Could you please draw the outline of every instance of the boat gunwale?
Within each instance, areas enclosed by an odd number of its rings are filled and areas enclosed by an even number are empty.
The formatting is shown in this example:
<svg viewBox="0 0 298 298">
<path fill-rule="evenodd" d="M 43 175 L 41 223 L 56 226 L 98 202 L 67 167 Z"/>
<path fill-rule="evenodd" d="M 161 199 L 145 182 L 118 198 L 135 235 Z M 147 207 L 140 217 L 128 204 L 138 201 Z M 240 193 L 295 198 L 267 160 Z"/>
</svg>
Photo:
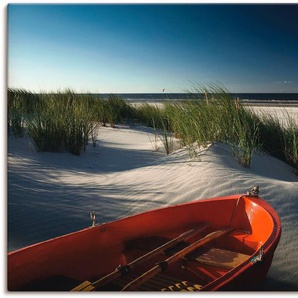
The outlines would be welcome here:
<svg viewBox="0 0 298 298">
<path fill-rule="evenodd" d="M 144 215 L 156 212 L 157 211 L 162 211 L 168 209 L 195 204 L 202 202 L 214 201 L 231 200 L 236 200 L 240 198 L 240 197 L 252 199 L 257 199 L 256 203 L 268 212 L 273 219 L 276 224 L 277 225 L 281 226 L 279 217 L 276 212 L 262 197 L 256 196 L 251 196 L 243 194 L 235 194 L 233 195 L 223 196 L 211 198 L 202 199 L 198 199 L 191 201 L 173 205 L 161 207 L 162 208 L 156 208 L 139 213 L 123 217 L 114 220 L 108 221 L 110 222 L 99 223 L 94 226 L 90 226 L 76 231 L 54 237 L 46 240 L 31 244 L 27 246 L 8 252 L 7 255 L 9 256 L 14 254 L 31 248 L 39 245 L 43 245 L 56 240 L 61 239 L 68 237 L 77 235 L 81 233 L 84 233 L 88 231 L 92 231 L 95 229 L 100 229 L 105 227 L 105 226 L 115 222 L 119 222 L 135 218 Z M 262 204 L 257 203 L 260 201 L 265 202 L 267 208 Z"/>
</svg>

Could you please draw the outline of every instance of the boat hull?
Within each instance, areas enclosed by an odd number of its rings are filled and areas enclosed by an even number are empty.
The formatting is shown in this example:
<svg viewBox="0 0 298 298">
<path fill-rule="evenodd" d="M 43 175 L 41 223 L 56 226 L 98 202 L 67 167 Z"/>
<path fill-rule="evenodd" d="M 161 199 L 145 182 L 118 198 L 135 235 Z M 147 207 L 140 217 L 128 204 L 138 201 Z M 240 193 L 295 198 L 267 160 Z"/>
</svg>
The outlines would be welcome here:
<svg viewBox="0 0 298 298">
<path fill-rule="evenodd" d="M 218 277 L 202 285 L 201 290 L 254 290 L 259 289 L 269 269 L 281 232 L 280 220 L 276 212 L 269 204 L 259 197 L 234 195 L 195 201 L 150 211 L 108 223 L 102 224 L 26 247 L 8 254 L 8 290 L 12 291 L 41 289 L 50 291 L 57 290 L 67 290 L 84 281 L 93 281 L 113 271 L 121 264 L 127 264 L 160 245 L 160 239 L 172 239 L 185 232 L 203 223 L 208 223 L 209 229 L 197 236 L 202 237 L 211 232 L 226 227 L 234 227 L 233 231 L 223 238 L 217 239 L 214 245 L 221 248 L 228 248 L 249 256 L 246 261 L 229 270 L 223 272 L 217 269 Z M 169 269 L 174 278 L 183 278 L 183 272 L 189 271 L 186 275 L 194 283 L 196 278 L 189 273 L 191 269 L 182 271 L 185 262 L 185 258 L 180 262 L 176 263 Z M 34 287 L 34 284 L 59 276 L 65 277 L 64 281 L 54 282 L 42 288 Z M 136 273 L 140 274 L 153 266 L 153 262 L 148 262 L 137 269 Z M 136 247 L 136 242 L 144 239 L 145 249 Z M 262 248 L 262 259 L 254 264 L 253 260 L 257 258 Z M 163 255 L 153 259 L 154 262 L 164 259 Z M 190 239 L 190 243 L 195 241 L 198 239 Z M 148 290 L 156 290 L 149 287 Z"/>
</svg>

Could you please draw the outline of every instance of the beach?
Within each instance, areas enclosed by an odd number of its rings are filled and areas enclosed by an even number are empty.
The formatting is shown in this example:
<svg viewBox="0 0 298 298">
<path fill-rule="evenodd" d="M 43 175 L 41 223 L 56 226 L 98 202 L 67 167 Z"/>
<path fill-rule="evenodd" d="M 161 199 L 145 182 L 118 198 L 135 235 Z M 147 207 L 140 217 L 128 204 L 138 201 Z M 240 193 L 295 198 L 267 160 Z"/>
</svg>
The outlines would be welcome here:
<svg viewBox="0 0 298 298">
<path fill-rule="evenodd" d="M 65 152 L 61 153 L 37 152 L 29 137 L 16 138 L 11 134 L 8 139 L 8 251 L 12 251 L 31 244 L 85 228 L 92 225 L 89 213 L 95 210 L 98 223 L 108 222 L 145 211 L 201 199 L 246 192 L 256 185 L 260 186 L 260 196 L 271 204 L 281 218 L 282 226 L 282 235 L 264 286 L 264 291 L 298 291 L 298 216 L 298 177 L 290 166 L 271 156 L 259 152 L 254 154 L 250 168 L 243 168 L 232 155 L 230 147 L 219 143 L 211 144 L 203 148 L 196 148 L 196 157 L 191 157 L 188 148 L 179 146 L 179 140 L 174 140 L 175 150 L 167 156 L 161 140 L 157 137 L 153 129 L 135 124 L 130 126 L 126 125 L 116 125 L 116 127 L 99 127 L 96 147 L 89 143 L 86 150 L 77 156 Z M 257 113 L 266 113 L 276 115 L 282 120 L 288 112 L 298 123 L 298 107 L 255 107 L 250 107 Z"/>
</svg>

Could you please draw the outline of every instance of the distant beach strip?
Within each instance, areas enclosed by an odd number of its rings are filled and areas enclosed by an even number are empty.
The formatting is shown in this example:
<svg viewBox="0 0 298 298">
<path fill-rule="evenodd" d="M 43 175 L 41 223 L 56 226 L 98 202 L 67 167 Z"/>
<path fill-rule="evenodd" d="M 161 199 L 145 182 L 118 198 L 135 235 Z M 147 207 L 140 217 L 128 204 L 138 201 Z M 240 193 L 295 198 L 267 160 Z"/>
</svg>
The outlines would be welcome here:
<svg viewBox="0 0 298 298">
<path fill-rule="evenodd" d="M 271 105 L 280 106 L 291 105 L 298 106 L 298 93 L 228 93 L 234 98 L 238 98 L 243 104 L 248 105 Z M 201 93 L 169 93 L 166 92 L 162 93 L 116 93 L 112 95 L 120 96 L 125 100 L 131 102 L 157 102 L 187 100 L 200 99 L 204 98 L 205 94 Z M 104 93 L 93 93 L 93 95 L 104 99 L 109 97 L 112 94 Z"/>
</svg>

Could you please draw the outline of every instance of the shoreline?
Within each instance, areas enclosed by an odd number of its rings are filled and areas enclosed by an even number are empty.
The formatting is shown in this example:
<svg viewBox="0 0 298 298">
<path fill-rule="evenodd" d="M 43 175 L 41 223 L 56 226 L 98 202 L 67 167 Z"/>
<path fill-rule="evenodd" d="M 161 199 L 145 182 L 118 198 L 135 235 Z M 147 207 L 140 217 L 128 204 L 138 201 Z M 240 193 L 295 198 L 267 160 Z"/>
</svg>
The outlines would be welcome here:
<svg viewBox="0 0 298 298">
<path fill-rule="evenodd" d="M 253 100 L 255 101 L 250 100 L 246 101 L 247 100 L 241 100 L 243 101 L 239 101 L 245 106 L 255 106 L 274 107 L 298 107 L 298 100 L 296 101 L 278 101 L 276 100 L 268 101 L 262 100 L 264 101 L 258 100 Z"/>
<path fill-rule="evenodd" d="M 286 101 L 280 100 L 240 100 L 240 103 L 244 105 L 245 106 L 251 106 L 278 107 L 298 107 L 298 100 L 284 100 Z M 159 100 L 130 100 L 124 99 L 130 104 L 138 104 L 136 105 L 148 103 L 149 104 L 159 104 L 175 102 L 182 102 L 185 100 L 183 99 L 179 99 Z"/>
</svg>

